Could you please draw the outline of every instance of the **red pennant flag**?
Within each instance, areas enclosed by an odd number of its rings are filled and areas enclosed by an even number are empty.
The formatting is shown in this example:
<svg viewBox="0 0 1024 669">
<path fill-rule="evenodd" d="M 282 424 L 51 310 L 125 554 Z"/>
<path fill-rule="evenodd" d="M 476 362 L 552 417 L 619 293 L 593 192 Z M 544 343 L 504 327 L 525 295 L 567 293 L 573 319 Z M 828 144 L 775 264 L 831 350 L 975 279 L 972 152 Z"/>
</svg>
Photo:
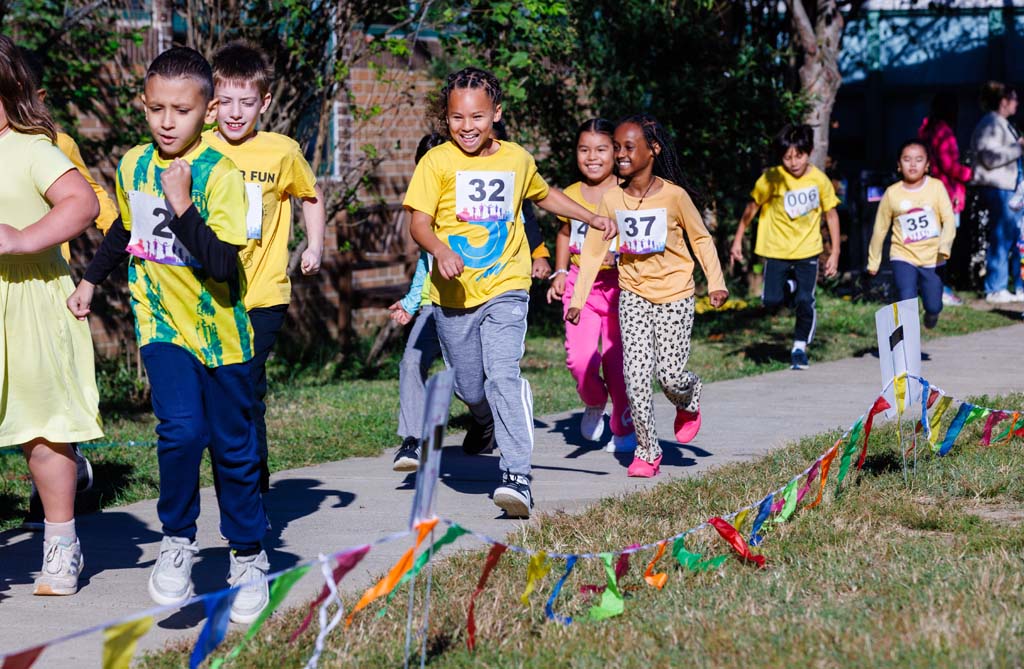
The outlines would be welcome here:
<svg viewBox="0 0 1024 669">
<path fill-rule="evenodd" d="M 483 590 L 493 569 L 496 565 L 502 555 L 506 551 L 507 546 L 500 544 L 495 544 L 492 547 L 486 559 L 483 571 L 481 575 L 476 588 L 471 596 L 468 609 L 467 626 L 467 646 L 470 651 L 474 650 L 475 642 L 476 625 L 474 616 L 475 600 Z"/>
<path fill-rule="evenodd" d="M 981 441 L 982 445 L 989 446 L 991 442 L 993 428 L 1000 422 L 1011 416 L 1009 414 L 1002 411 L 993 411 L 988 417 L 984 427 L 982 439 Z"/>
<path fill-rule="evenodd" d="M 1 669 L 29 669 L 35 662 L 45 649 L 45 646 L 40 646 L 22 652 L 16 655 L 10 655 L 5 658 Z"/>
<path fill-rule="evenodd" d="M 890 408 L 890 404 L 886 401 L 884 397 L 879 396 L 872 407 L 867 418 L 864 428 L 863 447 L 857 465 L 857 469 L 862 469 L 866 457 L 868 446 L 868 440 L 872 429 L 874 417 L 879 413 Z"/>
<path fill-rule="evenodd" d="M 731 546 L 743 560 L 755 563 L 760 568 L 764 568 L 766 561 L 765 557 L 760 555 L 754 555 L 746 543 L 735 528 L 725 520 L 719 517 L 714 517 L 708 521 Z"/>
<path fill-rule="evenodd" d="M 370 545 L 365 545 L 354 549 L 343 554 L 338 558 L 338 563 L 332 574 L 335 584 L 339 583 L 345 575 L 357 565 L 370 550 Z M 326 583 L 319 596 L 310 604 L 308 613 L 298 628 L 291 636 L 289 641 L 294 642 L 308 627 L 312 620 L 314 613 L 329 595 L 330 591 Z"/>
</svg>

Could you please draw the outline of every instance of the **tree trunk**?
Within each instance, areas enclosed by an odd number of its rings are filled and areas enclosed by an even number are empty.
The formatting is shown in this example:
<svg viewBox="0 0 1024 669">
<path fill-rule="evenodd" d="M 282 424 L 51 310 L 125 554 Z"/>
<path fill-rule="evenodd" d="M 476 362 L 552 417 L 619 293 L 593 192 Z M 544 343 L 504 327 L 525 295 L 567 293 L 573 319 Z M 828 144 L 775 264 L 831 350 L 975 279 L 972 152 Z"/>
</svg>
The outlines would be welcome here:
<svg viewBox="0 0 1024 669">
<path fill-rule="evenodd" d="M 813 26 L 803 3 L 808 0 L 790 0 L 795 42 L 800 46 L 803 54 L 803 63 L 798 71 L 802 90 L 810 106 L 803 120 L 814 129 L 814 148 L 811 155 L 811 163 L 823 170 L 828 150 L 831 113 L 842 80 L 838 62 L 844 25 L 844 20 L 834 0 L 818 0 Z"/>
</svg>

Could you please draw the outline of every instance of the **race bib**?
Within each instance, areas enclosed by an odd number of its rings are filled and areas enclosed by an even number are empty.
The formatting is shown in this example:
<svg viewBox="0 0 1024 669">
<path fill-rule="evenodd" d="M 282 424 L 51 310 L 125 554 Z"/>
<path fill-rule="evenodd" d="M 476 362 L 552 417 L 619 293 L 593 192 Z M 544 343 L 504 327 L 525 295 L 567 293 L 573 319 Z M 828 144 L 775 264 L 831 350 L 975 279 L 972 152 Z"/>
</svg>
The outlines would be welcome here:
<svg viewBox="0 0 1024 669">
<path fill-rule="evenodd" d="M 199 263 L 170 230 L 169 224 L 174 217 L 171 207 L 164 199 L 138 191 L 130 191 L 128 195 L 131 218 L 131 237 L 127 251 L 131 254 L 142 259 L 168 265 L 198 267 Z"/>
<path fill-rule="evenodd" d="M 796 219 L 820 207 L 820 198 L 817 186 L 810 186 L 805 188 L 796 190 L 788 191 L 783 195 L 783 202 L 785 210 L 790 219 Z"/>
<path fill-rule="evenodd" d="M 481 171 L 456 171 L 456 213 L 459 220 L 466 222 L 472 222 L 502 220 L 506 222 L 512 219 L 514 195 L 515 172 Z"/>
<path fill-rule="evenodd" d="M 667 210 L 663 208 L 633 211 L 627 210 L 616 210 L 616 217 L 619 230 L 619 252 L 624 254 L 638 255 L 663 252 L 665 248 L 667 235 Z"/>
<path fill-rule="evenodd" d="M 916 209 L 904 214 L 897 216 L 904 243 L 909 244 L 938 237 L 940 233 L 938 219 L 934 211 L 930 208 Z"/>
<path fill-rule="evenodd" d="M 583 246 L 587 232 L 590 226 L 587 223 L 570 218 L 569 224 L 570 230 L 570 237 L 569 250 L 570 254 L 581 254 Z M 616 253 L 616 240 L 613 239 L 610 243 L 609 248 L 609 252 Z"/>
<path fill-rule="evenodd" d="M 245 186 L 248 205 L 246 219 L 247 239 L 254 239 L 258 240 L 262 238 L 263 207 L 262 198 L 262 187 L 260 183 L 245 182 Z"/>
</svg>

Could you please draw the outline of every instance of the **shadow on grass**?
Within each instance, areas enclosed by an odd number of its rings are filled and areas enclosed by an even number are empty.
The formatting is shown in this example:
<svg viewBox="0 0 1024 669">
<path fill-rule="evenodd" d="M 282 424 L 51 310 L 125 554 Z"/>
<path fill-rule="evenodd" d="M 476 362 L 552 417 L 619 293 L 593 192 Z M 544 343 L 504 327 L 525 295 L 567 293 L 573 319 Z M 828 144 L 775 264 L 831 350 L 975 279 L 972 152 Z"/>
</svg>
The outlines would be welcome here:
<svg viewBox="0 0 1024 669">
<path fill-rule="evenodd" d="M 866 456 L 863 468 L 863 472 L 876 476 L 896 472 L 902 472 L 903 468 L 903 463 L 897 452 L 887 451 L 881 453 L 873 454 Z M 852 466 L 856 466 L 856 459 Z"/>
</svg>

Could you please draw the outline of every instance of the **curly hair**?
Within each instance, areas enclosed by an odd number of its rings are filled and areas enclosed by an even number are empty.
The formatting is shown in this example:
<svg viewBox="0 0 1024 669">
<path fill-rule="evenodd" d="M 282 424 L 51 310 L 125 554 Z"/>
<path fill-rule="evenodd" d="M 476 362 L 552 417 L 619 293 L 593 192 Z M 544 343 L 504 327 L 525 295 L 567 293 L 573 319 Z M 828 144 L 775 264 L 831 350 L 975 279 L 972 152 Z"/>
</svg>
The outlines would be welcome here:
<svg viewBox="0 0 1024 669">
<path fill-rule="evenodd" d="M 446 136 L 450 135 L 447 121 L 449 96 L 453 91 L 461 89 L 482 89 L 495 107 L 501 103 L 503 94 L 500 84 L 495 76 L 488 71 L 473 67 L 468 67 L 448 75 L 446 81 L 435 101 L 434 118 L 438 131 Z"/>
</svg>

